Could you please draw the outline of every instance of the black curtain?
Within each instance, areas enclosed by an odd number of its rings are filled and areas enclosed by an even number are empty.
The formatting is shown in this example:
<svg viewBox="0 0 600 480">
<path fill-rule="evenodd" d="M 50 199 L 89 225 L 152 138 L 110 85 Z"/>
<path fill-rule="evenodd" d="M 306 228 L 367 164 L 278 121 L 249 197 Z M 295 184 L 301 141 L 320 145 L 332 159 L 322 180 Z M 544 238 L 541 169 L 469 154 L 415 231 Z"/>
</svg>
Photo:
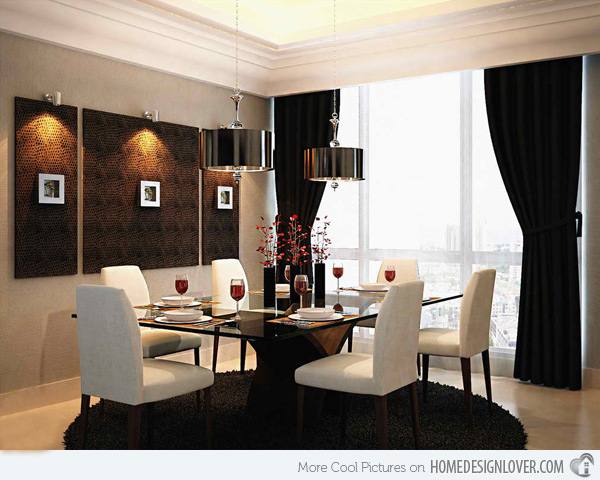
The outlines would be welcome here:
<svg viewBox="0 0 600 480">
<path fill-rule="evenodd" d="M 501 175 L 523 233 L 524 239 L 518 328 L 514 376 L 522 380 L 553 387 L 581 389 L 581 350 L 579 285 L 576 231 L 576 206 L 580 161 L 582 75 L 582 59 L 578 57 L 490 69 L 485 71 L 485 92 L 490 132 Z"/>
<path fill-rule="evenodd" d="M 329 122 L 333 109 L 333 90 L 275 98 L 274 112 L 275 134 L 275 176 L 278 212 L 282 220 L 286 221 L 292 214 L 297 214 L 301 223 L 308 226 L 313 224 L 327 183 L 304 180 L 304 172 L 303 153 L 305 148 L 328 146 L 332 135 L 331 126 Z M 283 278 L 283 268 L 279 268 L 279 280 Z M 337 102 L 339 112 L 339 90 L 336 90 Z M 304 269 L 312 278 L 311 269 Z M 279 266 L 285 266 L 282 261 Z"/>
</svg>

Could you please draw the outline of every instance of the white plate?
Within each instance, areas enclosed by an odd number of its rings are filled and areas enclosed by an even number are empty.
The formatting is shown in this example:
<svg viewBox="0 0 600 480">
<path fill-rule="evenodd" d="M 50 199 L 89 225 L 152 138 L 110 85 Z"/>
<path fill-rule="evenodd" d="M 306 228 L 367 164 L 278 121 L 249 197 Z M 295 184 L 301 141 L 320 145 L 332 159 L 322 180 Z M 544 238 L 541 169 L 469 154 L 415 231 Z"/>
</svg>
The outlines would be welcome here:
<svg viewBox="0 0 600 480">
<path fill-rule="evenodd" d="M 168 308 L 183 306 L 181 307 L 188 308 L 195 307 L 201 305 L 201 302 L 197 301 L 192 301 L 191 303 L 182 305 L 176 304 L 178 305 L 173 305 L 162 302 L 155 302 L 154 305 L 158 307 L 163 308 L 170 307 Z"/>
<path fill-rule="evenodd" d="M 197 319 L 184 321 L 183 320 L 175 321 L 170 320 L 165 317 L 158 317 L 154 320 L 158 323 L 169 324 L 195 324 L 206 323 L 212 320 L 212 317 L 203 315 L 203 316 Z"/>
<path fill-rule="evenodd" d="M 178 309 L 176 310 L 168 311 L 164 312 L 163 316 L 172 321 L 195 320 L 199 318 L 203 315 L 203 310 L 188 309 L 184 309 L 180 310 Z"/>
<path fill-rule="evenodd" d="M 290 285 L 285 283 L 280 283 L 276 284 L 276 292 L 279 293 L 289 293 L 290 289 Z"/>
<path fill-rule="evenodd" d="M 161 301 L 166 304 L 172 306 L 179 306 L 182 304 L 187 304 L 192 303 L 196 297 L 190 296 L 169 295 L 171 296 L 165 296 L 161 297 Z"/>
<path fill-rule="evenodd" d="M 361 288 L 366 291 L 386 291 L 389 289 L 389 285 L 385 284 L 377 283 L 362 283 L 364 284 L 360 284 L 360 289 Z"/>
<path fill-rule="evenodd" d="M 334 309 L 330 307 L 329 308 L 302 308 L 297 310 L 296 313 L 304 319 L 322 318 L 330 316 L 336 313 Z"/>
<path fill-rule="evenodd" d="M 298 321 L 319 322 L 324 322 L 331 321 L 340 320 L 344 318 L 343 315 L 337 313 L 333 313 L 335 314 L 329 316 L 326 318 L 312 318 L 308 319 L 297 314 L 293 314 L 288 317 L 290 319 Z"/>
</svg>

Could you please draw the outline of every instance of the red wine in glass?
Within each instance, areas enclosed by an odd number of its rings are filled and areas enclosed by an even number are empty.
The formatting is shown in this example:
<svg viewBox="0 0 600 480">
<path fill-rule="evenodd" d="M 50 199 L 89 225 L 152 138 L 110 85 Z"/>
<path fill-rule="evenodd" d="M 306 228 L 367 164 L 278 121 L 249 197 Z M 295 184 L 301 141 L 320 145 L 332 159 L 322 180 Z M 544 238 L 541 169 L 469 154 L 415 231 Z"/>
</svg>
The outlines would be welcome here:
<svg viewBox="0 0 600 480">
<path fill-rule="evenodd" d="M 182 296 L 188 291 L 189 283 L 187 274 L 177 274 L 175 281 L 175 287 L 177 292 L 180 296 L 180 308 L 183 308 L 183 300 Z"/>
<path fill-rule="evenodd" d="M 334 276 L 337 280 L 337 288 L 338 292 L 339 292 L 340 285 L 339 287 L 340 279 L 343 275 L 344 269 L 343 270 L 343 265 L 340 263 L 334 263 L 333 268 L 333 274 Z"/>
<path fill-rule="evenodd" d="M 300 308 L 302 308 L 302 304 L 303 296 L 307 293 L 308 289 L 308 279 L 307 275 L 296 275 L 294 282 L 294 287 L 296 292 L 300 298 Z"/>
<path fill-rule="evenodd" d="M 385 270 L 384 274 L 386 281 L 390 283 L 394 281 L 396 274 L 395 267 L 393 266 L 387 266 Z"/>
<path fill-rule="evenodd" d="M 239 301 L 243 299 L 245 294 L 245 284 L 243 279 L 232 279 L 230 285 L 230 294 L 232 298 L 236 301 L 236 314 L 234 318 L 238 323 L 241 319 L 239 312 Z"/>
</svg>

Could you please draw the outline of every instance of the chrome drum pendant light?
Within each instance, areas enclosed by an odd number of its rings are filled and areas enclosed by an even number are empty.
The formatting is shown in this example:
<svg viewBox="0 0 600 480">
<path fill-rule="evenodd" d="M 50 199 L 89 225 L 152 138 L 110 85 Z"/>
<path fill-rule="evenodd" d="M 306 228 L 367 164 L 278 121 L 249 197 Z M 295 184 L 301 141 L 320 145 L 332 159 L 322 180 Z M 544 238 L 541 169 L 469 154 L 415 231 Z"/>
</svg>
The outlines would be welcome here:
<svg viewBox="0 0 600 480">
<path fill-rule="evenodd" d="M 202 147 L 202 168 L 207 170 L 226 171 L 232 171 L 236 184 L 240 182 L 242 172 L 268 171 L 272 169 L 272 135 L 271 131 L 245 129 L 239 118 L 240 103 L 243 97 L 239 88 L 239 0 L 236 1 L 235 66 L 235 87 L 231 98 L 235 105 L 235 118 L 229 126 L 216 129 L 203 129 L 201 137 Z"/>
<path fill-rule="evenodd" d="M 363 149 L 357 148 L 341 147 L 337 137 L 339 123 L 335 87 L 337 83 L 337 40 L 336 17 L 336 0 L 333 0 L 333 23 L 334 43 L 336 47 L 334 62 L 334 76 L 333 109 L 332 118 L 328 121 L 332 124 L 333 137 L 328 147 L 315 147 L 304 150 L 304 165 L 305 179 L 313 181 L 330 181 L 334 191 L 341 181 L 355 181 L 364 180 L 363 171 Z"/>
</svg>

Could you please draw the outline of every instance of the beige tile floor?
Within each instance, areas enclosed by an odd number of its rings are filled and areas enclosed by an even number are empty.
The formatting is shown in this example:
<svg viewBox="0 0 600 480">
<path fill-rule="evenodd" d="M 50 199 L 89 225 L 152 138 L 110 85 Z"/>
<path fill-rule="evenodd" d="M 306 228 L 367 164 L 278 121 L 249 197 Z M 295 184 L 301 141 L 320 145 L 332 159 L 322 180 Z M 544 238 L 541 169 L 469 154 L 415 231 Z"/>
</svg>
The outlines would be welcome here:
<svg viewBox="0 0 600 480">
<path fill-rule="evenodd" d="M 575 392 L 564 390 L 558 390 L 521 383 L 509 378 L 493 377 L 494 400 L 519 417 L 524 424 L 529 438 L 528 449 L 600 449 L 600 390 L 592 389 Z M 42 450 L 62 448 L 62 433 L 79 411 L 79 400 L 77 399 L 0 417 L 0 450 Z M 461 387 L 462 383 L 460 372 L 436 369 L 430 369 L 430 380 Z M 473 373 L 473 388 L 475 393 L 484 394 L 485 390 L 482 375 Z M 239 360 L 231 360 L 219 364 L 218 371 L 232 370 L 239 366 Z M 250 354 L 247 359 L 247 368 L 255 368 L 255 357 Z"/>
</svg>

